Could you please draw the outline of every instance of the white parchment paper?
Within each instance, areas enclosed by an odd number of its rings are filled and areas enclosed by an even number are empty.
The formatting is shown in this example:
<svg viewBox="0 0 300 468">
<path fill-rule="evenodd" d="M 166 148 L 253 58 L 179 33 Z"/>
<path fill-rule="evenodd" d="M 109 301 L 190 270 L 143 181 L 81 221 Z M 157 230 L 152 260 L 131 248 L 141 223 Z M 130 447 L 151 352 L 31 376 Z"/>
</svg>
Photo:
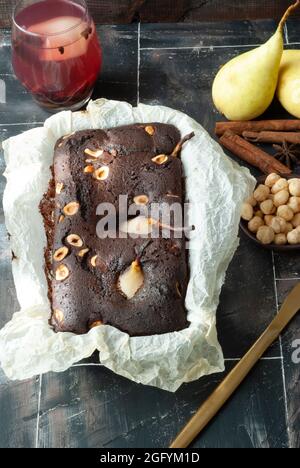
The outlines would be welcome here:
<svg viewBox="0 0 300 468">
<path fill-rule="evenodd" d="M 86 112 L 64 112 L 51 116 L 41 128 L 36 128 L 7 140 L 3 144 L 7 168 L 5 174 L 7 181 L 4 197 L 4 207 L 7 229 L 11 236 L 11 246 L 17 258 L 13 262 L 13 274 L 21 310 L 13 315 L 12 319 L 0 332 L 0 362 L 7 376 L 12 379 L 24 379 L 49 371 L 62 372 L 74 363 L 89 356 L 96 350 L 100 351 L 101 362 L 109 369 L 134 381 L 172 391 L 176 390 L 181 384 L 224 369 L 223 355 L 217 338 L 215 317 L 221 288 L 225 278 L 225 272 L 238 244 L 238 226 L 242 201 L 250 195 L 255 183 L 248 170 L 240 167 L 229 159 L 218 145 L 199 124 L 183 113 L 161 106 L 138 105 L 137 109 L 126 103 L 100 99 L 90 102 Z M 110 326 L 96 327 L 84 336 L 70 333 L 54 333 L 48 325 L 50 311 L 44 267 L 43 253 L 46 242 L 42 218 L 37 207 L 48 185 L 55 141 L 60 137 L 77 130 L 92 128 L 107 128 L 137 122 L 160 122 L 172 124 L 178 127 L 183 136 L 194 130 L 196 136 L 185 145 L 181 156 L 185 172 L 187 199 L 193 204 L 188 217 L 190 224 L 195 225 L 197 234 L 190 243 L 189 257 L 190 267 L 190 278 L 186 299 L 190 327 L 179 332 L 145 337 L 132 337 Z"/>
</svg>

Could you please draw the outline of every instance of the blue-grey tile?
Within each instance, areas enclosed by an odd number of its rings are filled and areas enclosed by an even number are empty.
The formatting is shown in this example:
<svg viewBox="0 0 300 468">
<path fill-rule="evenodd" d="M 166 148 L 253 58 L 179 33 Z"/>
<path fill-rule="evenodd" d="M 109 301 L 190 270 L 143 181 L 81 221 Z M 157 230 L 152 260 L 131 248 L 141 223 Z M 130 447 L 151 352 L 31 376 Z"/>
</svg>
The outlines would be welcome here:
<svg viewBox="0 0 300 468">
<path fill-rule="evenodd" d="M 224 374 L 215 375 L 184 386 L 173 394 L 156 389 L 135 384 L 110 372 L 104 368 L 94 367 L 75 367 L 62 374 L 49 374 L 43 378 L 39 436 L 39 447 L 139 448 L 166 448 L 177 433 L 222 379 Z M 194 443 L 194 447 L 287 447 L 287 435 L 283 399 L 283 390 L 280 361 L 261 361 L 232 399 L 223 409 L 212 423 Z M 233 363 L 228 363 L 227 371 L 232 368 Z"/>
<path fill-rule="evenodd" d="M 12 260 L 12 253 L 10 247 L 7 230 L 5 226 L 2 202 L 5 185 L 6 181 L 2 174 L 3 174 L 5 167 L 3 152 L 1 148 L 1 142 L 6 139 L 29 129 L 36 125 L 15 125 L 4 127 L 0 126 L 0 201 L 0 279 L 0 295 L 1 299 L 0 304 L 0 328 L 5 325 L 5 323 L 11 319 L 13 313 L 19 310 L 19 306 L 16 295 L 11 266 Z"/>
<path fill-rule="evenodd" d="M 146 104 L 159 104 L 166 105 L 185 112 L 202 124 L 209 133 L 214 136 L 215 121 L 225 119 L 215 108 L 212 99 L 211 92 L 213 81 L 220 67 L 234 57 L 251 49 L 233 46 L 228 48 L 178 49 L 159 49 L 141 50 L 140 77 L 140 100 Z M 273 103 L 261 118 L 289 118 L 288 114 L 282 107 L 275 97 Z"/>
<path fill-rule="evenodd" d="M 103 67 L 99 78 L 96 84 L 93 99 L 104 97 L 108 99 L 121 100 L 125 100 L 136 106 L 137 88 L 137 76 L 138 50 L 137 46 L 138 42 L 138 27 L 136 23 L 131 25 L 122 25 L 116 26 L 112 25 L 98 26 L 97 29 L 103 50 Z"/>
<path fill-rule="evenodd" d="M 20 382 L 16 381 L 13 382 L 8 380 L 0 368 L 0 448 L 34 448 L 36 440 L 36 425 L 38 408 L 39 378 L 35 378 Z"/>
<path fill-rule="evenodd" d="M 276 29 L 276 22 L 273 20 L 246 21 L 211 22 L 191 23 L 147 24 L 141 24 L 141 48 L 161 48 L 194 47 L 246 45 L 255 45 L 260 44 L 269 39 Z"/>
<path fill-rule="evenodd" d="M 300 448 L 300 409 L 299 405 L 300 397 L 300 311 L 298 314 L 284 331 L 282 335 L 282 344 L 283 360 L 286 388 L 288 420 L 290 443 L 291 448 Z M 297 280 L 293 280 L 287 281 L 281 280 L 277 282 L 278 298 L 279 306 L 280 306 L 291 290 L 298 282 Z"/>
<path fill-rule="evenodd" d="M 285 279 L 300 278 L 300 251 L 294 251 L 292 252 L 274 252 L 275 269 L 276 273 L 276 277 L 280 279 Z"/>
<path fill-rule="evenodd" d="M 288 37 L 289 43 L 296 43 L 300 44 L 300 19 L 294 19 L 292 18 L 288 20 L 287 25 Z"/>
<path fill-rule="evenodd" d="M 242 384 L 237 391 L 195 443 L 194 447 L 205 448 L 288 448 L 288 442 L 287 429 L 284 405 L 284 392 L 280 359 L 273 361 L 260 361 Z"/>
<path fill-rule="evenodd" d="M 146 104 L 160 104 L 169 106 L 184 112 L 199 122 L 213 135 L 216 120 L 220 120 L 221 117 L 214 107 L 211 95 L 211 91 L 213 80 L 220 66 L 241 52 L 239 48 L 232 47 L 227 49 L 201 49 L 187 50 L 183 49 L 177 50 L 141 50 L 140 77 L 140 101 Z"/>
<path fill-rule="evenodd" d="M 6 30 L 0 30 L 0 74 L 12 74 L 13 72 L 11 64 L 11 46 L 10 48 L 11 41 L 10 36 L 11 38 L 10 31 Z"/>
<path fill-rule="evenodd" d="M 4 81 L 6 89 L 6 103 L 0 103 L 0 123 L 5 124 L 26 123 L 43 121 L 51 115 L 37 104 L 33 99 L 30 94 L 21 84 L 14 75 L 0 75 L 0 79 Z"/>
<path fill-rule="evenodd" d="M 244 355 L 273 319 L 276 313 L 276 305 L 272 264 L 272 259 L 270 251 L 260 248 L 253 243 L 241 233 L 240 245 L 236 252 L 227 272 L 225 283 L 222 289 L 217 316 L 217 325 L 219 340 L 221 344 L 226 358 L 236 358 Z M 278 340 L 267 352 L 265 356 L 280 356 L 280 351 Z"/>
</svg>

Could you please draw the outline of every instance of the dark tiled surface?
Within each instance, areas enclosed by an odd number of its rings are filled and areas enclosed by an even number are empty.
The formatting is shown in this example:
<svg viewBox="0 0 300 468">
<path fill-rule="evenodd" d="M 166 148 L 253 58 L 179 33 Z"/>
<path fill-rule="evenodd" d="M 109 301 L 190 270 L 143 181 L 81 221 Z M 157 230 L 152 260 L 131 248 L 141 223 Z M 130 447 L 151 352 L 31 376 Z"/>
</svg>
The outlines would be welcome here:
<svg viewBox="0 0 300 468">
<path fill-rule="evenodd" d="M 213 75 L 221 65 L 229 60 L 239 53 L 240 49 L 236 47 L 231 48 L 213 49 L 200 49 L 188 50 L 184 49 L 170 50 L 160 49 L 146 50 L 141 50 L 140 87 L 140 95 L 142 103 L 151 104 L 162 104 L 174 107 L 188 114 L 199 122 L 212 134 L 218 115 L 213 106 L 211 95 L 211 88 Z M 242 50 L 248 50 L 247 47 Z"/>
<path fill-rule="evenodd" d="M 0 419 L 1 423 L 0 430 L 0 448 L 33 448 L 36 444 L 36 425 L 38 409 L 39 378 L 18 382 L 12 382 L 7 380 L 0 368 Z"/>
<path fill-rule="evenodd" d="M 274 281 L 272 265 L 272 257 L 270 251 L 262 249 L 252 244 L 251 240 L 242 235 L 240 245 L 228 269 L 225 284 L 222 290 L 217 316 L 217 324 L 219 338 L 226 358 L 235 358 L 243 356 L 269 324 L 276 314 L 276 303 L 274 291 Z M 268 356 L 280 356 L 280 350 L 278 342 L 268 350 Z"/>
<path fill-rule="evenodd" d="M 12 255 L 8 238 L 8 234 L 4 222 L 3 207 L 2 203 L 4 187 L 5 187 L 5 179 L 3 175 L 5 167 L 3 152 L 0 145 L 0 222 L 0 237 L 1 241 L 0 250 L 0 270 L 1 274 L 0 287 L 0 295 L 1 299 L 0 304 L 0 329 L 11 317 L 11 313 L 18 310 L 19 308 L 12 275 L 11 264 Z M 28 125 L 9 126 L 5 127 L 0 126 L 0 142 L 18 133 L 21 133 L 34 127 L 37 125 L 32 125 L 28 124 Z"/>
<path fill-rule="evenodd" d="M 33 100 L 29 94 L 18 81 L 14 75 L 7 75 L 2 76 L 0 72 L 0 78 L 4 80 L 6 88 L 6 103 L 4 104 L 0 103 L 0 119 L 3 124 L 26 123 L 44 121 L 50 114 L 38 106 Z"/>
<path fill-rule="evenodd" d="M 12 74 L 13 72 L 11 63 L 10 58 L 11 54 L 10 39 L 10 32 L 5 30 L 1 31 L 0 29 L 0 74 Z"/>
<path fill-rule="evenodd" d="M 289 43 L 294 43 L 292 42 L 299 43 L 300 45 L 300 20 L 298 19 L 290 19 L 289 21 L 288 19 L 287 25 L 288 37 Z"/>
<path fill-rule="evenodd" d="M 300 256 L 298 252 L 282 253 L 279 254 L 275 252 L 274 257 L 276 269 L 276 277 L 281 279 L 294 278 L 300 278 Z"/>
<path fill-rule="evenodd" d="M 111 26 L 102 26 L 96 27 L 99 33 L 101 44 L 103 48 L 103 69 L 95 88 L 93 98 L 104 97 L 108 99 L 121 100 L 125 100 L 136 106 L 137 94 L 137 71 L 138 51 L 137 47 L 138 43 L 138 24 L 133 25 Z"/>
<path fill-rule="evenodd" d="M 116 376 L 106 369 L 97 367 L 75 367 L 63 374 L 49 374 L 43 377 L 39 435 L 39 447 L 103 447 L 110 448 L 145 447 L 145 440 L 147 447 L 167 447 L 176 432 L 193 414 L 198 406 L 211 392 L 224 375 L 215 375 L 184 386 L 174 395 L 153 388 L 143 387 Z M 284 447 L 288 446 L 284 409 L 280 361 L 261 361 L 246 383 L 242 385 L 237 395 L 228 403 L 206 431 L 194 442 L 194 447 Z M 229 363 L 226 367 L 228 371 L 233 364 Z"/>
<path fill-rule="evenodd" d="M 41 388 L 37 379 L 19 383 L 7 381 L 4 376 L 0 376 L 0 420 L 9 420 L 8 424 L 0 424 L 0 446 L 34 446 L 37 439 L 39 447 L 166 447 L 175 434 L 225 375 L 221 374 L 208 377 L 183 387 L 175 394 L 137 385 L 93 363 L 98 362 L 98 357 L 95 353 L 91 358 L 61 374 L 50 374 L 43 376 Z M 235 55 L 247 49 L 246 45 L 264 41 L 272 31 L 274 23 L 269 21 L 209 25 L 141 25 L 140 75 L 140 101 L 147 103 L 160 103 L 185 111 L 200 122 L 212 135 L 215 122 L 220 117 L 212 106 L 210 90 L 213 77 L 218 67 Z M 292 344 L 297 337 L 299 327 L 296 320 L 254 370 L 229 403 L 195 443 L 199 447 L 299 447 L 299 366 L 291 361 Z M 252 343 L 276 312 L 276 301 L 274 275 L 278 278 L 296 278 L 300 275 L 298 253 L 290 257 L 274 254 L 274 266 L 271 252 L 257 248 L 242 236 L 240 246 L 228 271 L 218 310 L 218 331 L 227 361 L 227 371 Z M 133 104 L 137 102 L 138 37 L 138 25 L 125 26 L 100 26 L 99 32 L 104 50 L 104 68 L 93 96 L 127 100 Z M 42 120 L 45 116 L 10 74 L 9 46 L 0 48 L 0 78 L 8 80 L 8 106 L 0 106 L 0 140 L 31 127 L 17 124 Z M 11 273 L 8 246 L 3 223 L 3 212 L 0 210 L 0 262 L 1 326 L 17 307 Z M 277 281 L 278 299 L 284 298 L 292 281 Z M 276 100 L 265 115 L 275 117 L 285 116 Z M 142 50 L 146 48 L 171 47 L 173 50 Z M 193 50 L 197 44 L 208 48 Z M 3 192 L 4 182 L 1 178 L 0 191 Z M 40 402 L 39 419 L 36 411 Z M 282 361 L 284 365 L 285 380 L 283 378 Z M 214 48 L 209 46 L 232 46 Z M 282 349 L 284 358 L 279 357 Z"/>
<path fill-rule="evenodd" d="M 284 366 L 286 385 L 287 405 L 289 420 L 289 430 L 290 442 L 292 447 L 300 447 L 300 408 L 299 404 L 300 400 L 300 318 L 299 313 L 287 328 L 282 335 L 282 347 L 284 362 L 283 360 Z M 283 281 L 277 281 L 278 300 L 280 306 L 287 295 L 297 283 L 297 280 Z"/>
<path fill-rule="evenodd" d="M 185 23 L 177 24 L 142 24 L 141 29 L 141 48 L 203 47 L 231 45 L 254 45 L 264 43 L 276 29 L 276 22 L 271 20 L 253 22 L 249 21 L 237 22 L 210 22 L 193 23 L 189 24 Z"/>
</svg>

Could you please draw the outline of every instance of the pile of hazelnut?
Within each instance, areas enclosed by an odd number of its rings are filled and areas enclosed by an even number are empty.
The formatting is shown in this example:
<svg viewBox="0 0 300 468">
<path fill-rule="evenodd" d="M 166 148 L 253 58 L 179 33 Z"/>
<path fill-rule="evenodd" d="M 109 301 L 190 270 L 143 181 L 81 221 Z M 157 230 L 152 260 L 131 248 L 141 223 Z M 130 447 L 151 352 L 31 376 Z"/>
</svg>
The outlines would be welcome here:
<svg viewBox="0 0 300 468">
<path fill-rule="evenodd" d="M 248 222 L 248 227 L 249 231 L 255 234 L 257 238 L 262 244 L 291 245 L 300 244 L 300 178 L 292 178 L 288 180 L 275 173 L 271 173 L 266 179 L 264 184 L 259 184 L 252 196 L 243 204 L 241 218 Z"/>
</svg>

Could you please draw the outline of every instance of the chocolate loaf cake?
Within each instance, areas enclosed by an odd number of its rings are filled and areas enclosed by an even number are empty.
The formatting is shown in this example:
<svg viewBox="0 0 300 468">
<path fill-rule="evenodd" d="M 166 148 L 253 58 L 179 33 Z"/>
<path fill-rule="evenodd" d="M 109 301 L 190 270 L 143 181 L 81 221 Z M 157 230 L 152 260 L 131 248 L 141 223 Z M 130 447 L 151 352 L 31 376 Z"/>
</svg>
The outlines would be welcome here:
<svg viewBox="0 0 300 468">
<path fill-rule="evenodd" d="M 86 333 L 90 328 L 104 324 L 112 325 L 132 336 L 158 334 L 180 330 L 188 326 L 184 304 L 188 278 L 188 272 L 184 234 L 180 239 L 172 229 L 168 238 L 162 237 L 158 220 L 143 216 L 143 210 L 154 204 L 171 204 L 175 201 L 183 205 L 183 182 L 181 161 L 177 156 L 181 148 L 179 131 L 173 126 L 155 123 L 132 125 L 105 130 L 92 130 L 80 131 L 62 138 L 56 143 L 52 179 L 47 193 L 41 203 L 41 210 L 44 220 L 48 244 L 45 256 L 52 314 L 50 322 L 56 332 Z M 133 205 L 139 208 L 141 214 L 129 219 L 123 227 L 116 221 L 116 236 L 100 237 L 96 233 L 98 222 L 104 219 L 104 213 L 99 213 L 99 204 L 108 203 L 115 207 L 117 214 L 120 215 L 119 195 L 128 195 L 126 207 Z M 139 223 L 138 235 L 120 239 L 120 232 L 134 232 L 137 219 Z M 152 228 L 158 228 L 159 236 L 152 236 Z M 144 229 L 146 223 L 149 228 Z"/>
</svg>

